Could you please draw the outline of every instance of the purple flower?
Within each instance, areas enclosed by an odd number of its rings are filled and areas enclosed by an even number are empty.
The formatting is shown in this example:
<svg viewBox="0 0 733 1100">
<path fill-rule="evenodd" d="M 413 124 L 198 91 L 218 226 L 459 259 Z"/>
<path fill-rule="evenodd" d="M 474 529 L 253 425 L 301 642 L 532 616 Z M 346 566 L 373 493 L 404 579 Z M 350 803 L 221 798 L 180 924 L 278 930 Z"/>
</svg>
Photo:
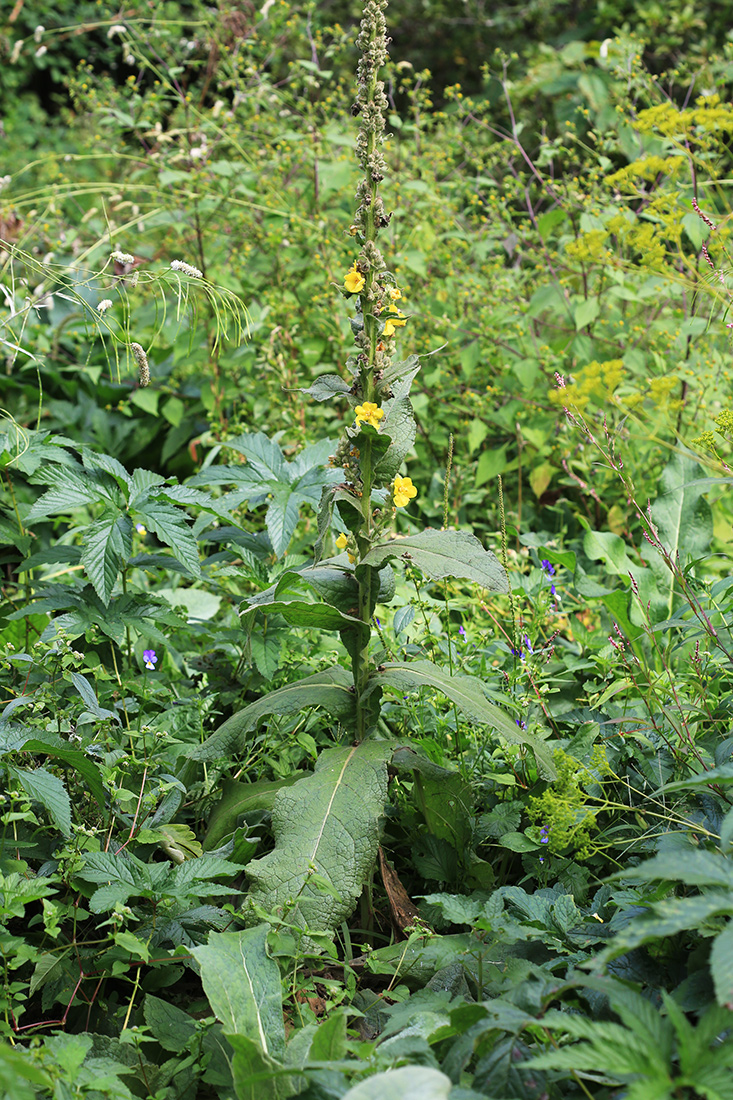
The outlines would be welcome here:
<svg viewBox="0 0 733 1100">
<path fill-rule="evenodd" d="M 548 559 L 543 559 L 541 562 L 541 566 L 543 570 L 545 570 L 550 577 L 554 576 L 556 572 L 555 568 Z"/>
<path fill-rule="evenodd" d="M 146 669 L 154 670 L 158 659 L 154 650 L 145 650 L 143 654 L 143 658 Z"/>
<path fill-rule="evenodd" d="M 545 844 L 549 843 L 549 826 L 542 826 L 540 830 L 540 843 Z"/>
<path fill-rule="evenodd" d="M 528 652 L 533 654 L 533 648 L 530 641 L 529 636 L 525 634 L 524 638 L 524 642 Z"/>
<path fill-rule="evenodd" d="M 520 729 L 525 730 L 527 729 L 527 725 L 525 721 L 521 721 L 519 718 L 515 719 L 516 723 L 520 728 Z"/>
</svg>

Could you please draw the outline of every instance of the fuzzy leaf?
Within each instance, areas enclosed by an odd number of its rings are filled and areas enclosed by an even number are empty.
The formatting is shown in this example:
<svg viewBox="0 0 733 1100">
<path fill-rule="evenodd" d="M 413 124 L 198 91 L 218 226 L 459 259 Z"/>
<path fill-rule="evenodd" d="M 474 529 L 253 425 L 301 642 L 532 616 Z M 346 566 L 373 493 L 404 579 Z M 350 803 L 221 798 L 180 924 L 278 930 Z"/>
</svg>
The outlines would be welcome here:
<svg viewBox="0 0 733 1100">
<path fill-rule="evenodd" d="M 506 714 L 486 698 L 481 681 L 472 676 L 460 675 L 453 676 L 430 661 L 420 660 L 407 663 L 389 663 L 371 675 L 367 692 L 386 685 L 402 692 L 427 687 L 437 688 L 452 701 L 471 719 L 487 725 L 511 744 L 526 744 L 533 750 L 542 774 L 551 779 L 556 773 L 550 750 L 543 742 L 524 731 Z"/>
<path fill-rule="evenodd" d="M 266 940 L 269 927 L 266 923 L 237 932 L 209 933 L 207 945 L 191 949 L 200 966 L 202 983 L 212 1009 L 228 1033 L 245 1035 L 256 1042 L 265 1053 L 278 1058 L 284 1051 L 285 1039 L 280 976 L 278 965 L 267 955 Z"/>
<path fill-rule="evenodd" d="M 233 832 L 238 818 L 246 813 L 258 810 L 271 810 L 278 792 L 284 786 L 289 786 L 300 779 L 297 773 L 282 780 L 272 781 L 262 780 L 251 783 L 230 780 L 225 782 L 223 797 L 215 806 L 210 818 L 204 844 L 206 850 L 216 849 L 228 835 Z"/>
<path fill-rule="evenodd" d="M 348 383 L 338 375 L 332 374 L 328 374 L 315 379 L 309 388 L 302 388 L 300 392 L 307 394 L 313 398 L 316 402 L 322 402 L 330 399 L 336 396 L 342 396 L 350 392 L 350 387 Z"/>
<path fill-rule="evenodd" d="M 359 745 L 325 750 L 318 759 L 314 773 L 280 792 L 276 798 L 272 816 L 276 847 L 267 855 L 248 864 L 247 872 L 252 884 L 248 900 L 270 912 L 282 910 L 288 923 L 314 930 L 331 930 L 350 915 L 375 861 L 379 839 L 379 824 L 387 794 L 387 771 L 385 762 L 393 749 L 388 743 L 367 741 Z"/>
<path fill-rule="evenodd" d="M 333 717 L 347 722 L 354 710 L 353 678 L 342 666 L 335 666 L 327 670 L 287 685 L 258 700 L 231 717 L 203 744 L 187 751 L 186 755 L 195 760 L 211 760 L 229 756 L 241 750 L 246 734 L 258 725 L 261 719 L 270 714 L 284 715 L 294 713 L 306 707 L 321 706 Z"/>
<path fill-rule="evenodd" d="M 478 539 L 468 532 L 429 529 L 403 539 L 395 539 L 386 544 L 373 548 L 366 556 L 358 568 L 365 566 L 379 567 L 391 559 L 398 558 L 413 562 L 421 571 L 434 580 L 441 580 L 449 577 L 470 580 L 492 591 L 507 593 L 510 589 L 503 566 L 492 552 L 484 549 Z"/>
<path fill-rule="evenodd" d="M 391 481 L 398 472 L 406 456 L 412 448 L 416 433 L 416 422 L 410 401 L 406 397 L 390 403 L 385 423 L 381 434 L 388 437 L 391 441 L 388 449 L 375 468 L 374 475 L 377 483 Z"/>
<path fill-rule="evenodd" d="M 376 1074 L 357 1084 L 345 1093 L 342 1100 L 449 1100 L 452 1088 L 451 1079 L 437 1069 L 416 1065 L 411 1065 Z"/>
</svg>

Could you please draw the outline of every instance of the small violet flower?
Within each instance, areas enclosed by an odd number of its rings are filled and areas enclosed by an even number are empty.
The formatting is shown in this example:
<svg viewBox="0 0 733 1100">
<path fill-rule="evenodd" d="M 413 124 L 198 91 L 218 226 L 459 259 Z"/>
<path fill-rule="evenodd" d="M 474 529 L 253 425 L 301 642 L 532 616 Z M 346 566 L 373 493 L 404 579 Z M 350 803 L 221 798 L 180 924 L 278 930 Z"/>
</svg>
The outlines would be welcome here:
<svg viewBox="0 0 733 1100">
<path fill-rule="evenodd" d="M 517 718 L 516 720 L 515 718 L 516 723 L 520 729 L 525 730 L 527 729 L 527 723 Z"/>
<path fill-rule="evenodd" d="M 543 559 L 541 562 L 541 566 L 543 570 L 545 570 L 550 577 L 554 576 L 556 572 L 555 568 L 548 559 Z"/>
<path fill-rule="evenodd" d="M 147 534 L 147 530 L 143 523 L 139 522 L 135 524 L 135 529 L 137 533 L 143 536 Z"/>
<path fill-rule="evenodd" d="M 146 669 L 154 670 L 158 659 L 154 650 L 145 650 L 143 654 L 143 658 Z"/>
</svg>

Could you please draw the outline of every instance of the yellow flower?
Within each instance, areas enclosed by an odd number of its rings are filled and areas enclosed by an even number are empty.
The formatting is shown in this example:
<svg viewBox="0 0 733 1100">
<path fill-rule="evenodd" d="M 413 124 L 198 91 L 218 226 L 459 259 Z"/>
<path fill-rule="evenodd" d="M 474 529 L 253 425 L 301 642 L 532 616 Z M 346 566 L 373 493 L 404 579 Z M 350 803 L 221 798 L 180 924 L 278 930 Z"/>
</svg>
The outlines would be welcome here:
<svg viewBox="0 0 733 1100">
<path fill-rule="evenodd" d="M 398 475 L 394 478 L 393 489 L 393 494 L 394 502 L 396 507 L 405 507 L 411 499 L 415 498 L 417 494 L 417 490 L 413 485 L 410 477 L 402 477 Z"/>
<path fill-rule="evenodd" d="M 391 300 L 395 301 L 401 299 L 402 293 L 400 289 L 396 287 L 393 287 L 388 290 L 388 294 Z"/>
<path fill-rule="evenodd" d="M 397 327 L 402 327 L 406 325 L 406 318 L 401 310 L 397 309 L 396 311 L 398 316 L 387 320 L 383 331 L 383 335 L 388 336 L 393 336 Z"/>
<path fill-rule="evenodd" d="M 356 260 L 349 270 L 344 280 L 344 286 L 347 291 L 351 293 L 359 293 L 365 287 L 365 280 L 362 274 L 356 270 Z"/>
<path fill-rule="evenodd" d="M 336 540 L 336 546 L 339 550 L 343 550 L 347 545 L 348 540 L 346 535 L 343 533 L 341 533 Z"/>
<path fill-rule="evenodd" d="M 366 402 L 362 405 L 357 405 L 355 411 L 357 425 L 363 422 L 369 424 L 378 430 L 380 420 L 384 417 L 384 411 L 372 402 Z"/>
</svg>

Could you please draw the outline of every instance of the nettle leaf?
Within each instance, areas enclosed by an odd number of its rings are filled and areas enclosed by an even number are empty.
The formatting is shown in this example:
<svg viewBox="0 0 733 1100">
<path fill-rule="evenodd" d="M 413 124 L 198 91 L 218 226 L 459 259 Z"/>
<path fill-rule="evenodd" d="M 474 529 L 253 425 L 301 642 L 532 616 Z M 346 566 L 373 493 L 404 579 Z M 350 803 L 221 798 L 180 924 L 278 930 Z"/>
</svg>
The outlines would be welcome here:
<svg viewBox="0 0 733 1100">
<path fill-rule="evenodd" d="M 266 527 L 276 557 L 281 558 L 286 552 L 293 535 L 299 519 L 299 507 L 301 500 L 300 496 L 287 484 L 277 484 L 272 490 L 272 500 L 266 514 Z"/>
<path fill-rule="evenodd" d="M 65 787 L 61 779 L 42 768 L 27 770 L 8 765 L 8 771 L 21 785 L 29 797 L 43 806 L 60 832 L 67 836 L 71 836 L 71 803 Z"/>
<path fill-rule="evenodd" d="M 162 542 L 171 547 L 175 555 L 196 577 L 201 573 L 196 540 L 185 515 L 175 507 L 157 500 L 149 500 L 136 507 L 135 511 L 147 526 Z"/>
<path fill-rule="evenodd" d="M 405 663 L 389 663 L 372 673 L 367 690 L 367 694 L 376 688 L 391 687 L 402 692 L 428 687 L 438 689 L 460 708 L 470 719 L 487 725 L 511 744 L 526 744 L 534 753 L 540 770 L 544 777 L 551 779 L 556 777 L 556 771 L 550 750 L 542 741 L 523 730 L 501 709 L 487 700 L 481 680 L 471 676 L 450 674 L 430 661 L 421 660 Z"/>
<path fill-rule="evenodd" d="M 245 456 L 259 475 L 261 480 L 287 481 L 286 470 L 287 464 L 280 447 L 263 433 L 244 434 L 226 441 L 222 446 L 234 450 Z"/>
<path fill-rule="evenodd" d="M 85 527 L 83 532 L 81 560 L 87 575 L 97 594 L 106 607 L 109 604 L 114 586 L 120 573 L 131 554 L 132 542 L 132 523 L 130 517 L 116 509 L 107 509 L 101 518 Z"/>
<path fill-rule="evenodd" d="M 274 851 L 246 865 L 251 884 L 248 904 L 261 907 L 268 913 L 281 911 L 288 923 L 310 930 L 332 930 L 351 914 L 376 859 L 379 837 L 379 825 L 387 795 L 387 761 L 393 748 L 385 742 L 366 741 L 358 745 L 326 750 L 319 756 L 314 772 L 278 794 L 273 808 L 272 821 L 276 844 Z"/>
<path fill-rule="evenodd" d="M 196 760 L 211 760 L 229 756 L 240 751 L 243 747 L 246 735 L 257 726 L 263 717 L 272 714 L 285 715 L 295 713 L 307 707 L 321 706 L 334 718 L 348 723 L 353 720 L 355 701 L 353 690 L 353 678 L 349 672 L 340 666 L 334 667 L 287 685 L 258 700 L 231 717 L 204 743 L 187 751 L 185 755 Z"/>
<path fill-rule="evenodd" d="M 42 479 L 45 484 L 51 483 L 53 487 L 41 496 L 31 508 L 26 517 L 26 522 L 31 522 L 36 519 L 59 513 L 68 513 L 77 508 L 95 504 L 110 502 L 110 492 L 104 485 L 83 473 L 80 467 L 71 470 L 65 466 L 48 465 L 43 467 Z"/>
<path fill-rule="evenodd" d="M 89 470 L 101 470 L 111 475 L 126 495 L 132 484 L 132 479 L 122 464 L 112 456 L 97 454 L 88 447 L 80 448 L 84 467 Z"/>
<path fill-rule="evenodd" d="M 280 975 L 278 964 L 267 955 L 266 944 L 269 925 L 261 924 L 256 927 L 237 932 L 209 933 L 207 945 L 191 949 L 200 966 L 202 983 L 212 1009 L 224 1027 L 225 1033 L 244 1035 L 255 1041 L 265 1053 L 278 1058 L 284 1053 L 285 1036 Z"/>
<path fill-rule="evenodd" d="M 312 397 L 316 402 L 322 402 L 330 399 L 336 396 L 344 396 L 350 392 L 350 387 L 348 383 L 338 375 L 334 374 L 327 374 L 318 378 L 307 388 L 301 388 L 300 392 L 304 393 Z"/>
<path fill-rule="evenodd" d="M 372 549 L 357 568 L 357 577 L 362 566 L 380 566 L 392 559 L 401 558 L 405 561 L 414 563 L 424 574 L 437 581 L 450 577 L 472 581 L 490 590 L 505 593 L 509 592 L 509 583 L 502 565 L 493 553 L 483 548 L 478 538 L 467 532 L 428 529 L 415 535 L 404 538 L 398 538 Z"/>
</svg>

